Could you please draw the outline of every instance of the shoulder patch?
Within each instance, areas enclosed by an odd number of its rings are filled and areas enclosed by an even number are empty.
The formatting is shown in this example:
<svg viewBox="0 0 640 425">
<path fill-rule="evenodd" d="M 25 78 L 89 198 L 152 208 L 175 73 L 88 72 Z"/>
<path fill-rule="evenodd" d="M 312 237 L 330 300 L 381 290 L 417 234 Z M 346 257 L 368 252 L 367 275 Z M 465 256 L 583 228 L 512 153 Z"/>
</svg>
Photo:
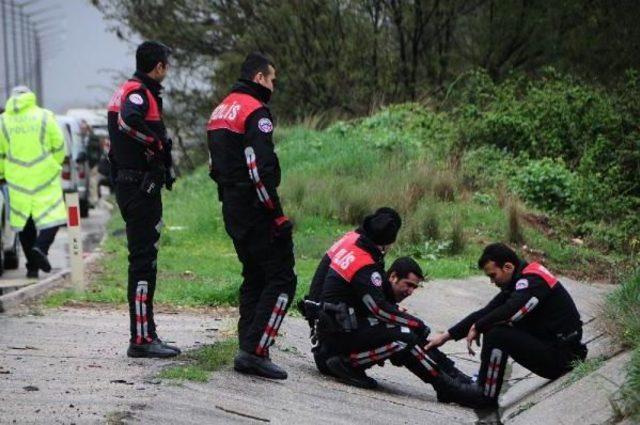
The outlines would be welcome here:
<svg viewBox="0 0 640 425">
<path fill-rule="evenodd" d="M 269 133 L 273 131 L 273 125 L 270 119 L 268 118 L 263 118 L 259 120 L 258 125 L 259 130 L 265 133 Z"/>
<path fill-rule="evenodd" d="M 529 287 L 529 283 L 527 279 L 521 279 L 517 281 L 515 286 L 515 290 L 520 290 L 525 289 Z"/>
<path fill-rule="evenodd" d="M 137 93 L 134 93 L 129 96 L 128 100 L 137 105 L 141 105 L 145 102 L 144 101 L 141 95 Z"/>
<path fill-rule="evenodd" d="M 373 285 L 377 287 L 381 287 L 382 285 L 382 277 L 380 273 L 378 272 L 374 272 L 371 276 L 371 282 Z"/>
</svg>

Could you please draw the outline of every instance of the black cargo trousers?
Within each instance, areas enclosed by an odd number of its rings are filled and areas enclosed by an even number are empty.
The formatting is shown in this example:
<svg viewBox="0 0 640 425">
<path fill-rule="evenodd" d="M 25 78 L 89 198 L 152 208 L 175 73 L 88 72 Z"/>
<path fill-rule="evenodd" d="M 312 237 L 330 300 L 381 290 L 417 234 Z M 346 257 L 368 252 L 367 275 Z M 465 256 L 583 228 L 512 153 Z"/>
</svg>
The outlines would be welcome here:
<svg viewBox="0 0 640 425">
<path fill-rule="evenodd" d="M 318 336 L 321 347 L 328 353 L 337 353 L 348 357 L 352 367 L 365 369 L 384 362 L 388 358 L 395 366 L 403 366 L 426 383 L 434 385 L 439 383 L 438 378 L 441 373 L 449 373 L 456 368 L 454 363 L 443 353 L 436 349 L 426 351 L 422 348 L 427 344 L 426 335 L 418 335 L 407 327 L 381 322 L 375 318 L 358 318 L 358 328 L 350 332 L 328 332 L 321 318 L 318 324 Z"/>
<path fill-rule="evenodd" d="M 153 301 L 156 285 L 158 247 L 162 222 L 162 207 L 161 194 L 148 195 L 140 191 L 140 181 L 124 181 L 119 176 L 115 185 L 116 198 L 122 217 L 126 224 L 126 232 L 129 255 L 128 282 L 128 295 L 131 341 L 139 344 L 149 342 L 157 337 L 153 311 Z"/>
<path fill-rule="evenodd" d="M 297 282 L 297 277 L 294 270 L 295 263 L 291 231 L 281 235 L 274 234 L 273 220 L 257 206 L 250 203 L 248 208 L 247 199 L 255 198 L 255 191 L 251 188 L 225 188 L 221 197 L 223 201 L 223 216 L 227 232 L 232 239 L 238 258 L 242 265 L 243 280 L 240 289 L 240 297 L 238 331 L 240 349 L 251 354 L 268 357 L 270 347 L 273 343 L 286 313 L 294 298 Z"/>
<path fill-rule="evenodd" d="M 518 363 L 535 374 L 548 379 L 556 379 L 572 369 L 574 360 L 585 360 L 587 353 L 587 347 L 580 342 L 582 332 L 577 331 L 572 341 L 563 342 L 559 340 L 552 341 L 539 338 L 521 329 L 506 325 L 498 325 L 493 327 L 483 335 L 483 340 L 481 352 L 481 365 L 478 377 L 478 382 L 487 397 L 497 400 L 499 396 L 506 368 L 508 357 L 512 357 L 514 361 Z"/>
</svg>

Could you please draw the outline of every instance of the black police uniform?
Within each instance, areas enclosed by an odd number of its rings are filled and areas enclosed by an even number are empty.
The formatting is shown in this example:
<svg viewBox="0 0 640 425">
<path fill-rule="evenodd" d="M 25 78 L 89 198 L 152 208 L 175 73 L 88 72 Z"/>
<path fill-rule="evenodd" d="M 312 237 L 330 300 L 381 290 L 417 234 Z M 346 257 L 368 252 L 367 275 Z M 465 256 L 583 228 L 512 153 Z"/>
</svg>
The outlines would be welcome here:
<svg viewBox="0 0 640 425">
<path fill-rule="evenodd" d="M 478 380 L 482 395 L 466 404 L 478 407 L 497 404 L 507 361 L 509 356 L 524 367 L 538 375 L 550 379 L 556 379 L 571 369 L 573 360 L 586 358 L 587 348 L 581 341 L 582 335 L 582 323 L 574 301 L 563 286 L 548 270 L 537 263 L 523 263 L 516 270 L 510 283 L 483 308 L 471 314 L 449 329 L 449 333 L 453 339 L 458 340 L 464 338 L 474 323 L 479 333 L 484 334 L 481 355 L 481 364 Z"/>
<path fill-rule="evenodd" d="M 132 78 L 126 82 L 116 91 L 109 105 L 108 126 L 111 144 L 109 156 L 117 203 L 125 223 L 129 254 L 128 290 L 131 342 L 137 344 L 148 344 L 157 340 L 156 325 L 154 320 L 153 301 L 156 285 L 158 247 L 162 222 L 162 203 L 160 189 L 165 183 L 166 164 L 170 161 L 170 147 L 162 117 L 161 84 L 138 70 Z"/>
<path fill-rule="evenodd" d="M 280 168 L 273 144 L 273 118 L 266 105 L 272 92 L 259 84 L 246 80 L 239 80 L 230 93 L 213 111 L 207 129 L 210 158 L 210 176 L 218 184 L 218 195 L 222 203 L 222 211 L 226 230 L 232 239 L 238 258 L 242 264 L 243 283 L 240 288 L 240 299 L 238 331 L 241 351 L 263 357 L 269 357 L 268 350 L 273 341 L 294 296 L 297 280 L 294 270 L 294 260 L 291 224 L 282 211 L 277 191 L 280 181 Z"/>
<path fill-rule="evenodd" d="M 331 247 L 316 272 L 309 297 L 315 297 L 320 293 L 320 301 L 335 304 L 345 303 L 354 310 L 358 328 L 347 332 L 337 326 L 330 314 L 322 315 L 316 325 L 319 343 L 325 353 L 337 353 L 347 358 L 353 369 L 364 369 L 389 359 L 396 365 L 404 366 L 424 381 L 433 385 L 437 391 L 449 381 L 443 381 L 445 369 L 448 377 L 458 375 L 463 376 L 446 356 L 437 350 L 426 352 L 422 347 L 427 344 L 429 328 L 419 319 L 401 310 L 395 302 L 391 286 L 384 276 L 383 254 L 371 240 L 361 230 L 348 233 Z M 319 284 L 322 275 L 325 282 Z"/>
</svg>

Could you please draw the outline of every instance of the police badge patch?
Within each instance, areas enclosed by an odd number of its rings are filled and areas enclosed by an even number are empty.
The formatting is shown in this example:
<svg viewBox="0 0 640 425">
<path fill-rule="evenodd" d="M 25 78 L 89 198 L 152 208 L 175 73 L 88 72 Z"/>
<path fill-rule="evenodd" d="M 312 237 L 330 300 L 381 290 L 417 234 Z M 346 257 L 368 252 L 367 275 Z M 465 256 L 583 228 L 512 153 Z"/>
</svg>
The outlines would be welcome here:
<svg viewBox="0 0 640 425">
<path fill-rule="evenodd" d="M 371 276 L 371 281 L 374 286 L 379 287 L 382 285 L 382 277 L 379 272 L 374 272 Z"/>
<path fill-rule="evenodd" d="M 519 290 L 528 288 L 529 284 L 528 280 L 526 279 L 521 279 L 517 281 L 515 286 L 515 290 Z"/>
<path fill-rule="evenodd" d="M 270 119 L 266 118 L 261 118 L 258 123 L 258 127 L 261 131 L 265 133 L 269 133 L 273 131 L 273 125 Z"/>
<path fill-rule="evenodd" d="M 139 94 L 135 93 L 129 96 L 129 100 L 133 103 L 137 105 L 141 105 L 144 103 L 143 99 Z"/>
</svg>

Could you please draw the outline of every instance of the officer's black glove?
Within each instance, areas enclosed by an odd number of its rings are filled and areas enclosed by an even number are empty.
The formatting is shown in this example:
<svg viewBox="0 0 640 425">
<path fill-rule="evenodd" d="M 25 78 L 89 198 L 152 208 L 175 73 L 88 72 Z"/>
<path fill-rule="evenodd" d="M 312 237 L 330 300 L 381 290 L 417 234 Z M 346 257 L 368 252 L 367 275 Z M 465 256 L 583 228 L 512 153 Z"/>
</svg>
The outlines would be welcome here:
<svg viewBox="0 0 640 425">
<path fill-rule="evenodd" d="M 165 168 L 169 169 L 173 167 L 172 151 L 173 143 L 171 138 L 167 138 L 165 142 L 163 144 L 164 158 L 164 162 Z"/>
<path fill-rule="evenodd" d="M 272 234 L 273 238 L 280 239 L 284 239 L 292 237 L 293 224 L 286 215 L 281 215 L 273 220 L 272 227 Z"/>
<path fill-rule="evenodd" d="M 171 191 L 174 183 L 175 183 L 176 179 L 175 171 L 172 166 L 171 168 L 166 169 L 165 174 L 165 186 L 167 190 Z"/>
</svg>

